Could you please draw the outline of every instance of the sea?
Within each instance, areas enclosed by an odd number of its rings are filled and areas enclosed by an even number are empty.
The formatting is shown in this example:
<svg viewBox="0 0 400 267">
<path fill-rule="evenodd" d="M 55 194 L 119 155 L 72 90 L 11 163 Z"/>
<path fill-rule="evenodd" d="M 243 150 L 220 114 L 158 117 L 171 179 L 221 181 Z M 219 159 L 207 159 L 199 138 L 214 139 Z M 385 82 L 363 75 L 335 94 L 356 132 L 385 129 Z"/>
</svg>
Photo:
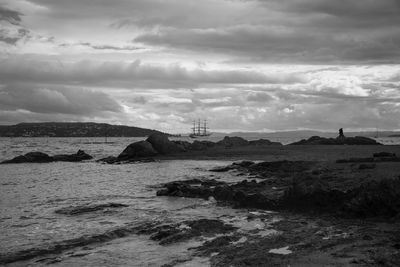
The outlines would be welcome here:
<svg viewBox="0 0 400 267">
<path fill-rule="evenodd" d="M 265 222 L 257 221 L 246 221 L 250 211 L 218 205 L 212 198 L 207 200 L 199 199 L 164 197 L 156 197 L 157 186 L 170 181 L 196 178 L 217 179 L 230 182 L 238 181 L 244 179 L 230 173 L 211 174 L 208 169 L 232 163 L 224 160 L 166 160 L 153 162 L 115 165 L 101 164 L 95 160 L 112 155 L 117 156 L 127 145 L 144 138 L 108 138 L 106 143 L 103 138 L 0 138 L 0 161 L 33 151 L 41 151 L 51 155 L 74 153 L 81 149 L 93 156 L 93 160 L 78 163 L 62 162 L 35 164 L 0 164 L 0 261 L 8 256 L 21 258 L 37 253 L 41 256 L 6 264 L 6 266 L 99 266 L 161 266 L 172 262 L 174 266 L 210 266 L 209 258 L 195 256 L 190 248 L 196 247 L 208 240 L 203 236 L 188 241 L 167 245 L 160 245 L 155 241 L 150 240 L 149 236 L 132 234 L 119 235 L 109 234 L 116 230 L 123 231 L 149 222 L 160 223 L 179 223 L 185 221 L 205 218 L 222 220 L 237 227 L 242 231 L 247 232 L 264 227 L 266 232 L 273 232 Z M 67 215 L 55 213 L 60 208 L 109 203 L 120 203 L 128 206 L 74 215 Z M 390 145 L 400 144 L 400 138 L 382 138 L 377 141 Z M 101 237 L 101 242 L 87 244 L 78 241 L 89 240 L 94 237 Z M 271 140 L 289 143 L 299 139 L 283 140 Z M 39 253 L 43 251 L 58 252 L 54 254 Z"/>
</svg>

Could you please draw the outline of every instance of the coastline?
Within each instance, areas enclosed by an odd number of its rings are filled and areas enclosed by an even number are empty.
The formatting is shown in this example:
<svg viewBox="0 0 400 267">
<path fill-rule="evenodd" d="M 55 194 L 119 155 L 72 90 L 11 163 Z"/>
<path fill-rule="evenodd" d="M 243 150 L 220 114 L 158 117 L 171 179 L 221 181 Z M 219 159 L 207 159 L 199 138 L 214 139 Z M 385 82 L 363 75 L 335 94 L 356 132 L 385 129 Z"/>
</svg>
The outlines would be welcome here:
<svg viewBox="0 0 400 267">
<path fill-rule="evenodd" d="M 350 162 L 338 163 L 337 160 L 350 159 L 367 159 L 374 158 L 373 154 L 381 152 L 400 154 L 400 146 L 369 145 L 259 145 L 253 146 L 213 147 L 205 150 L 174 153 L 154 156 L 155 161 L 167 164 L 172 160 L 176 169 L 183 164 L 180 160 L 236 162 L 224 171 L 236 177 L 234 181 L 224 182 L 220 170 L 228 166 L 216 166 L 217 172 L 204 169 L 205 175 L 198 178 L 190 175 L 184 179 L 194 179 L 194 185 L 188 180 L 172 181 L 172 183 L 188 182 L 178 194 L 158 195 L 159 201 L 174 201 L 177 197 L 185 202 L 189 202 L 188 198 L 201 198 L 220 207 L 239 209 L 248 216 L 240 219 L 244 224 L 252 224 L 254 228 L 245 232 L 230 227 L 231 223 L 218 218 L 211 220 L 189 220 L 179 224 L 161 221 L 156 224 L 136 226 L 132 228 L 123 227 L 90 239 L 77 242 L 72 240 L 75 247 L 71 247 L 69 242 L 57 244 L 54 248 L 47 251 L 33 251 L 30 257 L 49 259 L 47 254 L 59 253 L 63 255 L 71 250 L 75 251 L 90 243 L 94 248 L 109 240 L 136 235 L 146 235 L 142 238 L 159 244 L 167 249 L 170 244 L 175 245 L 197 238 L 206 238 L 205 242 L 187 250 L 191 256 L 209 259 L 206 263 L 212 266 L 266 266 L 319 266 L 324 265 L 347 266 L 397 266 L 400 246 L 399 215 L 395 216 L 384 214 L 362 216 L 340 212 L 335 206 L 334 199 L 320 197 L 331 194 L 335 189 L 344 192 L 356 192 L 366 183 L 389 179 L 394 181 L 400 175 L 400 162 L 377 160 L 373 162 Z M 302 198 L 294 198 L 294 202 L 300 205 L 276 206 L 268 206 L 271 202 L 265 202 L 262 194 L 269 196 L 275 191 L 280 194 L 273 195 L 273 201 L 280 201 L 281 193 L 290 192 L 292 182 L 305 183 L 305 189 L 312 193 L 303 204 L 298 202 Z M 67 216 L 76 216 L 81 213 L 94 214 L 113 209 L 115 213 L 130 208 L 122 206 L 117 202 L 111 205 L 92 205 L 79 207 L 71 206 L 72 210 Z M 230 190 L 224 199 L 214 195 L 201 195 L 205 192 L 212 192 L 218 185 Z M 259 169 L 253 169 L 240 165 L 240 161 L 252 161 L 265 164 Z M 111 169 L 136 168 L 133 160 L 125 166 L 106 165 L 102 167 Z M 192 192 L 191 187 L 203 189 L 199 195 L 184 195 Z M 165 185 L 159 184 L 149 189 L 152 195 Z M 207 229 L 214 224 L 219 226 L 211 233 Z M 179 266 L 180 262 L 167 263 L 163 266 Z M 315 209 L 315 201 L 322 204 L 322 208 Z M 140 164 L 144 169 L 147 163 L 138 158 Z M 94 161 L 89 161 L 91 167 L 98 166 Z M 371 187 L 367 194 L 377 191 Z M 188 264 L 194 258 L 188 257 Z M 364 191 L 360 191 L 359 196 L 363 196 Z M 360 165 L 367 165 L 365 169 Z M 311 187 L 307 184 L 311 180 Z"/>
<path fill-rule="evenodd" d="M 398 266 L 400 262 L 400 211 L 390 205 L 397 205 L 400 194 L 400 163 L 396 161 L 391 162 L 379 161 L 369 164 L 358 162 L 340 163 L 339 159 L 365 159 L 378 152 L 400 153 L 400 146 L 336 146 L 306 145 L 304 146 L 271 146 L 254 149 L 233 148 L 224 150 L 218 149 L 207 152 L 186 154 L 184 158 L 177 155 L 162 158 L 170 160 L 191 159 L 228 160 L 237 161 L 233 165 L 223 166 L 214 170 L 218 172 L 234 172 L 241 181 L 231 184 L 219 185 L 218 181 L 187 181 L 171 183 L 156 194 L 178 197 L 206 197 L 213 196 L 219 203 L 250 211 L 247 221 L 268 221 L 271 216 L 256 212 L 260 210 L 274 211 L 281 218 L 269 226 L 278 233 L 269 236 L 245 235 L 227 239 L 223 237 L 197 248 L 197 253 L 211 257 L 211 266 L 340 266 Z M 314 167 L 303 170 L 284 171 L 284 166 L 272 170 L 270 166 L 263 169 L 251 168 L 252 164 L 248 160 L 259 161 L 266 166 L 280 162 L 305 166 L 309 163 Z M 283 191 L 283 206 L 273 206 L 282 199 L 275 197 L 274 190 L 278 189 Z M 290 183 L 297 183 L 301 186 L 294 190 Z M 285 202 L 289 193 L 289 202 Z M 256 210 L 255 216 L 251 210 Z"/>
</svg>

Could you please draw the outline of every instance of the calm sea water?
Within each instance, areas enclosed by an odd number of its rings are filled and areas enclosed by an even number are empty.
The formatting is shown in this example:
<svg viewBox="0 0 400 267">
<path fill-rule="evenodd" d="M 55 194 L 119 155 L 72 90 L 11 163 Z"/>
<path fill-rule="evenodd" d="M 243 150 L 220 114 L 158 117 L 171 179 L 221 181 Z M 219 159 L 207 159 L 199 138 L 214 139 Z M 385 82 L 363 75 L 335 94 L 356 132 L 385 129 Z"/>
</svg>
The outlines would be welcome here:
<svg viewBox="0 0 400 267">
<path fill-rule="evenodd" d="M 179 222 L 190 219 L 211 218 L 218 218 L 239 226 L 245 231 L 253 228 L 246 219 L 248 211 L 219 207 L 211 200 L 159 197 L 155 196 L 155 185 L 174 180 L 198 178 L 214 178 L 230 181 L 242 179 L 225 172 L 214 177 L 208 170 L 213 167 L 231 163 L 222 161 L 204 161 L 180 160 L 120 165 L 109 165 L 97 163 L 93 161 L 74 163 L 61 162 L 41 164 L 16 164 L 0 165 L 0 251 L 2 255 L 50 247 L 60 243 L 67 243 L 73 240 L 101 234 L 114 229 L 122 229 L 147 222 Z M 168 246 L 160 246 L 146 236 L 129 235 L 122 238 L 111 238 L 105 242 L 83 247 L 77 246 L 56 256 L 57 260 L 53 264 L 57 266 L 159 266 L 177 259 L 190 259 L 183 266 L 208 266 L 208 258 L 191 257 L 187 249 L 204 242 L 201 238 Z M 49 154 L 74 153 L 80 148 L 98 159 L 110 155 L 118 155 L 128 144 L 141 139 L 135 138 L 110 138 L 106 144 L 102 138 L 0 138 L 0 161 L 32 151 L 41 151 Z M 55 210 L 64 207 L 89 204 L 101 204 L 110 202 L 127 204 L 127 207 L 72 216 L 56 214 Z M 46 261 L 35 259 L 9 264 L 10 266 L 45 265 Z M 378 140 L 387 144 L 399 144 L 398 139 L 389 138 Z"/>
</svg>

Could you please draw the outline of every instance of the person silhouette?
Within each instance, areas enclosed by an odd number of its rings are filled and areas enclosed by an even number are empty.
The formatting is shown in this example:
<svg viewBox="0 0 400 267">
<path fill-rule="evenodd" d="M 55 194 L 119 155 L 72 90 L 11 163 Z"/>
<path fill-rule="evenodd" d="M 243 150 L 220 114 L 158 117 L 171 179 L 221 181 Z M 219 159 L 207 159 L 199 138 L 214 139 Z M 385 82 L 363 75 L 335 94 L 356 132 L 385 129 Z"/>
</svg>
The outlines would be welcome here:
<svg viewBox="0 0 400 267">
<path fill-rule="evenodd" d="M 344 135 L 343 130 L 341 127 L 339 130 L 339 138 L 344 138 Z"/>
</svg>

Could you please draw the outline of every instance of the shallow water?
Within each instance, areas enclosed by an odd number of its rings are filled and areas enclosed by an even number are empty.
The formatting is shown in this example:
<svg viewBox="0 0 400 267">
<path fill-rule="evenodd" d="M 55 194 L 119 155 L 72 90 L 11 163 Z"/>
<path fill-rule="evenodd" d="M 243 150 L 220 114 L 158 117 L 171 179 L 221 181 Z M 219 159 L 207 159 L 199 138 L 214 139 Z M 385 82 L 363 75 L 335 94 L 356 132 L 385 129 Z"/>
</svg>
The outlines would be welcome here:
<svg viewBox="0 0 400 267">
<path fill-rule="evenodd" d="M 231 181 L 240 179 L 228 173 L 223 173 L 216 176 L 206 170 L 216 166 L 225 165 L 231 162 L 181 160 L 119 165 L 110 165 L 97 163 L 93 161 L 77 163 L 60 162 L 39 164 L 12 164 L 0 165 L 0 227 L 1 231 L 0 248 L 0 256 L 31 252 L 39 249 L 61 253 L 51 256 L 37 257 L 24 262 L 16 262 L 8 265 L 13 266 L 38 265 L 50 263 L 60 266 L 160 266 L 165 263 L 176 261 L 178 266 L 209 266 L 208 258 L 191 257 L 187 249 L 200 244 L 204 241 L 200 238 L 163 247 L 148 237 L 131 234 L 132 227 L 147 222 L 169 223 L 202 218 L 218 218 L 241 228 L 246 231 L 265 226 L 260 224 L 248 225 L 246 221 L 247 211 L 217 206 L 214 200 L 156 197 L 156 185 L 174 180 L 198 178 L 213 178 Z M 94 139 L 80 138 L 40 138 L 24 139 L 14 138 L 2 142 L 2 160 L 32 151 L 43 151 L 52 155 L 58 153 L 73 153 L 82 148 L 97 159 L 109 155 L 116 155 L 122 151 L 125 146 L 136 140 L 131 138 L 114 139 L 111 143 L 104 144 Z M 56 214 L 55 210 L 65 207 L 90 204 L 101 204 L 110 202 L 129 205 L 127 207 L 113 208 L 76 215 Z M 100 236 L 103 242 L 90 242 Z M 114 234 L 121 231 L 125 234 Z"/>
</svg>

